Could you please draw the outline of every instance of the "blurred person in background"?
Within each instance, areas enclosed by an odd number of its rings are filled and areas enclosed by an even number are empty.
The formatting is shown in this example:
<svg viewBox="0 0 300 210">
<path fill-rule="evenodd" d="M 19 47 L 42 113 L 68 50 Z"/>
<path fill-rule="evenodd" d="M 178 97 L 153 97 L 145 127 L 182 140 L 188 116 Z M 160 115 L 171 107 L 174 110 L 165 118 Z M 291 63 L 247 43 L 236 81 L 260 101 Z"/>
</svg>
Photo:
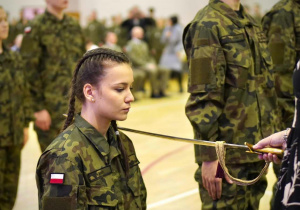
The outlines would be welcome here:
<svg viewBox="0 0 300 210">
<path fill-rule="evenodd" d="M 87 26 L 84 30 L 84 31 L 86 38 L 87 39 L 94 43 L 96 45 L 101 46 L 105 41 L 106 28 L 104 24 L 97 19 L 97 12 L 93 10 L 89 17 L 89 21 Z"/>
<path fill-rule="evenodd" d="M 117 36 L 118 37 L 118 41 L 117 43 L 120 47 L 124 47 L 126 44 L 128 40 L 127 39 L 127 29 L 121 27 L 122 20 L 122 16 L 119 14 L 117 15 L 112 16 L 111 21 L 112 19 L 112 24 L 108 29 L 108 31 L 114 32 Z"/>
<path fill-rule="evenodd" d="M 18 34 L 15 39 L 14 42 L 14 44 L 11 48 L 12 51 L 16 51 L 19 52 L 20 50 L 23 38 L 23 34 Z"/>
<path fill-rule="evenodd" d="M 262 20 L 263 29 L 268 39 L 268 45 L 273 61 L 275 76 L 275 87 L 278 98 L 278 105 L 279 129 L 284 130 L 291 127 L 294 117 L 295 104 L 294 99 L 294 93 L 292 80 L 293 72 L 297 62 L 300 58 L 300 0 L 281 0 L 273 6 L 271 10 L 265 14 Z M 280 171 L 280 165 L 273 164 L 273 168 L 277 178 Z M 274 199 L 277 184 L 275 184 L 273 188 L 273 195 L 271 201 L 272 210 L 274 208 Z"/>
<path fill-rule="evenodd" d="M 36 17 L 30 24 L 30 26 L 25 28 L 23 41 L 21 48 L 21 53 L 26 64 L 31 96 L 33 100 L 33 107 L 35 114 L 35 123 L 34 128 L 37 133 L 38 139 L 40 145 L 41 151 L 44 151 L 61 130 L 63 123 L 65 119 L 63 115 L 67 111 L 68 107 L 67 95 L 69 90 L 69 86 L 72 77 L 72 73 L 78 59 L 82 56 L 85 51 L 85 41 L 84 36 L 78 21 L 64 14 L 64 10 L 68 7 L 69 0 L 46 0 L 46 9 L 45 13 Z"/>
<path fill-rule="evenodd" d="M 165 44 L 165 46 L 161 57 L 159 63 L 160 68 L 164 68 L 168 69 L 171 73 L 171 77 L 177 78 L 179 87 L 179 92 L 183 92 L 182 80 L 183 74 L 182 67 L 182 63 L 180 55 L 183 49 L 182 40 L 183 30 L 182 26 L 178 23 L 178 18 L 177 16 L 174 16 L 170 17 L 168 22 L 168 26 L 166 26 L 161 37 L 161 42 Z"/>
<path fill-rule="evenodd" d="M 154 59 L 151 55 L 147 43 L 143 41 L 144 33 L 143 29 L 139 26 L 135 26 L 132 30 L 131 36 L 132 38 L 127 44 L 125 48 L 126 52 L 130 58 L 133 66 L 133 70 L 136 71 L 142 72 L 146 74 L 146 78 L 149 79 L 151 88 L 151 98 L 159 98 L 165 96 L 165 91 L 167 87 L 168 80 L 168 76 L 169 72 L 167 70 L 158 68 L 157 64 Z"/>
<path fill-rule="evenodd" d="M 262 19 L 263 15 L 262 16 L 261 8 L 259 3 L 255 3 L 253 9 L 253 18 L 258 22 L 256 23 L 261 24 Z"/>
<path fill-rule="evenodd" d="M 165 27 L 165 19 L 161 18 L 160 18 L 156 20 L 156 26 L 150 27 L 147 28 L 148 40 L 149 47 L 150 51 L 154 58 L 157 64 L 158 63 L 159 63 L 165 44 L 161 42 L 161 38 L 163 31 Z"/>
<path fill-rule="evenodd" d="M 145 16 L 138 6 L 133 6 L 129 12 L 128 19 L 124 20 L 121 24 L 121 27 L 127 31 L 127 40 L 129 40 L 133 37 L 131 37 L 131 32 L 134 27 L 138 26 L 142 28 L 145 34 L 147 34 L 147 28 L 150 26 L 155 26 L 155 20 L 154 22 L 152 18 L 149 18 L 145 17 Z M 143 40 L 147 42 L 148 42 L 148 38 L 147 36 L 143 36 Z"/>
<path fill-rule="evenodd" d="M 103 44 L 102 47 L 107 48 L 120 52 L 122 52 L 122 50 L 120 46 L 118 44 L 117 46 L 118 38 L 116 34 L 116 33 L 108 31 L 106 34 L 104 46 Z"/>
<path fill-rule="evenodd" d="M 16 199 L 19 179 L 21 156 L 21 150 L 28 140 L 28 130 L 29 122 L 33 120 L 33 112 L 31 111 L 30 96 L 25 75 L 26 72 L 20 55 L 16 52 L 11 51 L 3 42 L 8 36 L 9 30 L 9 26 L 5 10 L 0 5 L 0 90 L 0 141 L 0 210 L 12 210 Z"/>
</svg>

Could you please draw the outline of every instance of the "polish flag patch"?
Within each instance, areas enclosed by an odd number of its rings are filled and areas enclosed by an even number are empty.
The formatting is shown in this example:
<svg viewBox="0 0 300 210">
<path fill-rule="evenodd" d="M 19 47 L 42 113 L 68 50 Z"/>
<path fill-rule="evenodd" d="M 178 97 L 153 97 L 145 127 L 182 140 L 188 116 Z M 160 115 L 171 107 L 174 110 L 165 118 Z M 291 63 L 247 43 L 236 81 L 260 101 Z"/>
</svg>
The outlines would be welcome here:
<svg viewBox="0 0 300 210">
<path fill-rule="evenodd" d="M 62 173 L 51 173 L 50 182 L 50 184 L 63 184 L 64 180 L 64 174 Z"/>
</svg>

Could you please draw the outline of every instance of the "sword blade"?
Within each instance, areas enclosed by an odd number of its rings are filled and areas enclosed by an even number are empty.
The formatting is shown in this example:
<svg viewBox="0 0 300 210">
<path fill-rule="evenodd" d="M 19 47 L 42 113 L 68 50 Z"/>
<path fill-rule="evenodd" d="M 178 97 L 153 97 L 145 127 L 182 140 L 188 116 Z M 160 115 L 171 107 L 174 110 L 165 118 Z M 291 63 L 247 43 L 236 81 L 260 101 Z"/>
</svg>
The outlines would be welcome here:
<svg viewBox="0 0 300 210">
<path fill-rule="evenodd" d="M 215 142 L 204 140 L 193 139 L 187 138 L 178 137 L 167 135 L 154 133 L 138 130 L 123 127 L 119 127 L 118 125 L 118 129 L 125 131 L 141 134 L 161 138 L 177 141 L 182 142 L 190 143 L 199 145 L 215 147 Z M 228 148 L 234 148 L 245 149 L 249 149 L 248 146 L 235 144 L 224 143 L 224 146 Z"/>
</svg>

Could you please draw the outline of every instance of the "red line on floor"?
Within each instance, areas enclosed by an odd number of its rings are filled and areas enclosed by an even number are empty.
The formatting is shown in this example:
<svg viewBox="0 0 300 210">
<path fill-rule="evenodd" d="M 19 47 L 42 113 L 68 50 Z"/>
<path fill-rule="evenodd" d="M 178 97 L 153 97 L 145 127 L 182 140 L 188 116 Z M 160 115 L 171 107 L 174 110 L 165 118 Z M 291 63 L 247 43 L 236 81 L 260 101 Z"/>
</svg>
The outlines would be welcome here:
<svg viewBox="0 0 300 210">
<path fill-rule="evenodd" d="M 165 159 L 173 155 L 186 149 L 191 146 L 192 146 L 192 144 L 188 144 L 184 146 L 174 150 L 160 157 L 149 164 L 142 170 L 142 175 L 145 175 L 146 173 L 147 172 L 153 167 L 157 164 L 164 160 Z"/>
</svg>

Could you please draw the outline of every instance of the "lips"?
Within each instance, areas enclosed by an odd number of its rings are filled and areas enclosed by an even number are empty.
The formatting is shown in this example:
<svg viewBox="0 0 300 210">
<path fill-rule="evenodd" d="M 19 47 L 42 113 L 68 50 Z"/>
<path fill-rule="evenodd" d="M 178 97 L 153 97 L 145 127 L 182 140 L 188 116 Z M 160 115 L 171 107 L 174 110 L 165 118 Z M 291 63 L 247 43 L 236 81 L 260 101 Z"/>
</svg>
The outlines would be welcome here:
<svg viewBox="0 0 300 210">
<path fill-rule="evenodd" d="M 122 109 L 125 111 L 129 111 L 130 110 L 130 106 L 129 108 Z"/>
</svg>

